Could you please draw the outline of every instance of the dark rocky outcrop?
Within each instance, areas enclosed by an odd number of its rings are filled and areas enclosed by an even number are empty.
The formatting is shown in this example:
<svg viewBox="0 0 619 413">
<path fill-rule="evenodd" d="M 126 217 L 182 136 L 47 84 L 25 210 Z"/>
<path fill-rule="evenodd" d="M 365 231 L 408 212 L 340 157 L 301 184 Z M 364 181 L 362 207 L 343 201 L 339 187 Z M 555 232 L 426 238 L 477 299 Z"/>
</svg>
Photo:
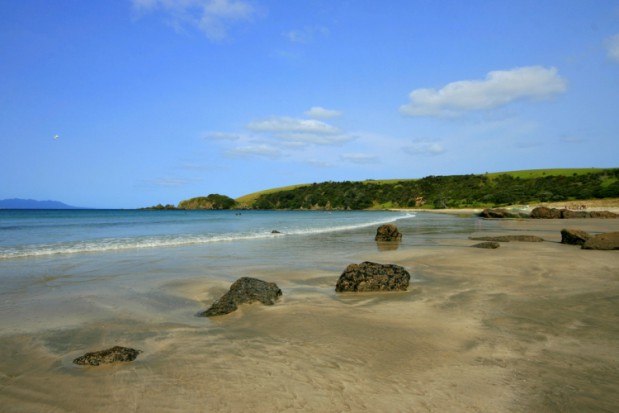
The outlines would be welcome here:
<svg viewBox="0 0 619 413">
<path fill-rule="evenodd" d="M 249 303 L 258 301 L 266 305 L 273 305 L 278 298 L 282 295 L 282 291 L 276 284 L 249 277 L 242 277 L 233 283 L 228 291 L 216 302 L 207 310 L 197 315 L 207 317 L 227 314 L 236 310 L 240 304 Z"/>
<path fill-rule="evenodd" d="M 619 250 L 619 232 L 611 232 L 593 236 L 584 243 L 582 247 L 583 249 L 606 250 Z"/>
<path fill-rule="evenodd" d="M 541 206 L 534 208 L 531 212 L 530 217 L 536 219 L 558 219 L 562 218 L 560 210 L 555 208 L 550 208 Z"/>
<path fill-rule="evenodd" d="M 398 230 L 398 228 L 393 224 L 385 224 L 380 226 L 377 230 L 376 236 L 375 237 L 375 241 L 384 242 L 401 241 L 402 235 Z"/>
<path fill-rule="evenodd" d="M 108 364 L 120 362 L 127 362 L 135 360 L 142 351 L 130 348 L 116 346 L 105 350 L 94 352 L 89 352 L 73 360 L 73 363 L 80 365 L 98 366 L 101 364 Z"/>
<path fill-rule="evenodd" d="M 575 210 L 562 209 L 561 211 L 560 209 L 561 217 L 561 218 L 566 219 L 585 218 L 589 218 L 590 214 L 586 211 L 581 210 L 573 211 Z"/>
<path fill-rule="evenodd" d="M 512 241 L 527 242 L 542 242 L 545 240 L 540 237 L 532 235 L 507 235 L 503 236 L 489 236 L 473 237 L 469 237 L 470 240 L 488 241 L 499 242 L 508 242 Z"/>
<path fill-rule="evenodd" d="M 500 219 L 511 218 L 528 218 L 530 214 L 523 212 L 514 212 L 504 208 L 491 208 L 489 209 L 484 209 L 479 215 L 480 217 L 485 218 L 496 218 Z"/>
<path fill-rule="evenodd" d="M 619 214 L 608 211 L 590 211 L 578 210 L 562 209 L 543 207 L 537 207 L 532 210 L 530 217 L 540 219 L 561 219 L 584 218 L 593 218 L 604 219 L 619 218 Z"/>
<path fill-rule="evenodd" d="M 614 213 L 609 211 L 592 211 L 588 213 L 590 218 L 608 219 L 619 218 L 619 214 Z"/>
<path fill-rule="evenodd" d="M 561 237 L 562 235 L 561 243 L 565 244 L 574 245 L 583 245 L 587 240 L 591 238 L 590 234 L 584 231 L 576 229 L 570 229 L 566 228 L 561 230 Z"/>
<path fill-rule="evenodd" d="M 366 261 L 360 264 L 350 264 L 343 272 L 338 280 L 335 288 L 336 292 L 359 292 L 382 291 L 406 291 L 408 287 L 410 279 L 410 275 L 403 267 L 393 264 L 381 264 Z"/>
<path fill-rule="evenodd" d="M 483 242 L 476 244 L 472 245 L 472 247 L 486 249 L 495 249 L 500 247 L 500 243 L 499 242 L 491 241 L 485 241 L 487 242 Z"/>
</svg>

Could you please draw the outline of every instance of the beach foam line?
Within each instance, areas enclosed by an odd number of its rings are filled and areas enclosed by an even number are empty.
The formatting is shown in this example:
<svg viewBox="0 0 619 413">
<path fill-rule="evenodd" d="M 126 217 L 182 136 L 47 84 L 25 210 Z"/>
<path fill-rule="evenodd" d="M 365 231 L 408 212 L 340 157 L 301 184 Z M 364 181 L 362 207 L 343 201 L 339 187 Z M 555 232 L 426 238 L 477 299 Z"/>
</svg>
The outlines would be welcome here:
<svg viewBox="0 0 619 413">
<path fill-rule="evenodd" d="M 48 244 L 35 244 L 12 247 L 0 247 L 0 260 L 11 259 L 37 257 L 65 254 L 110 252 L 137 249 L 172 247 L 227 242 L 257 240 L 285 236 L 302 236 L 347 231 L 390 223 L 405 219 L 415 218 L 416 214 L 408 213 L 406 215 L 380 220 L 335 226 L 297 228 L 289 229 L 273 229 L 281 232 L 275 233 L 265 230 L 248 233 L 234 233 L 203 235 L 185 234 L 170 236 L 150 236 L 115 238 L 107 238 L 85 241 L 77 241 Z"/>
</svg>

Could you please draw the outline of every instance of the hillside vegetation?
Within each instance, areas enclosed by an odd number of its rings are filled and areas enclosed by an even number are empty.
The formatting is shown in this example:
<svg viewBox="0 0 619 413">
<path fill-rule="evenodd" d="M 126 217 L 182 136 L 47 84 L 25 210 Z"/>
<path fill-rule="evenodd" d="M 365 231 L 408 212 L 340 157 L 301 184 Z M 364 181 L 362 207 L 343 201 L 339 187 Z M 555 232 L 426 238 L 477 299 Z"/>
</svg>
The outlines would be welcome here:
<svg viewBox="0 0 619 413">
<path fill-rule="evenodd" d="M 567 169 L 535 170 L 473 175 L 430 176 L 414 180 L 402 180 L 350 182 L 323 182 L 265 191 L 236 199 L 240 207 L 259 209 L 341 209 L 402 208 L 420 207 L 429 208 L 453 208 L 498 206 L 512 204 L 524 204 L 538 202 L 558 202 L 583 199 L 619 197 L 619 168 L 609 169 Z"/>
</svg>

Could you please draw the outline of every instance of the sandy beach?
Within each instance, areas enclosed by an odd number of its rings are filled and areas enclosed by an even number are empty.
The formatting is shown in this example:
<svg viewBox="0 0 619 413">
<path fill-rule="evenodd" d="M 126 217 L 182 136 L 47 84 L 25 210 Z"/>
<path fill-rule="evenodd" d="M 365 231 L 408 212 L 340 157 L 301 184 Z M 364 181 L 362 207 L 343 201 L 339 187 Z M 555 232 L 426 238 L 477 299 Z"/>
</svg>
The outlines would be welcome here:
<svg viewBox="0 0 619 413">
<path fill-rule="evenodd" d="M 333 288 L 340 273 L 320 268 L 290 271 L 280 267 L 252 274 L 278 284 L 285 294 L 275 306 L 249 305 L 227 316 L 209 319 L 188 316 L 187 311 L 213 301 L 226 291 L 230 283 L 220 280 L 208 283 L 196 278 L 162 284 L 165 299 L 153 295 L 149 311 L 140 311 L 142 303 L 112 303 L 133 316 L 113 322 L 104 318 L 80 325 L 77 313 L 75 328 L 47 329 L 0 335 L 0 403 L 3 412 L 333 412 L 608 412 L 617 410 L 619 377 L 619 251 L 590 251 L 558 243 L 562 227 L 579 228 L 593 233 L 619 231 L 619 220 L 508 220 L 490 225 L 479 219 L 474 235 L 530 234 L 545 237 L 546 243 L 509 242 L 494 250 L 470 248 L 476 242 L 457 234 L 438 245 L 374 252 L 359 259 L 403 265 L 415 279 L 407 292 L 379 294 L 336 294 Z M 72 359 L 86 352 L 118 344 L 144 350 L 135 362 L 101 367 L 81 367 L 71 364 Z M 79 303 L 61 303 L 80 313 Z"/>
</svg>

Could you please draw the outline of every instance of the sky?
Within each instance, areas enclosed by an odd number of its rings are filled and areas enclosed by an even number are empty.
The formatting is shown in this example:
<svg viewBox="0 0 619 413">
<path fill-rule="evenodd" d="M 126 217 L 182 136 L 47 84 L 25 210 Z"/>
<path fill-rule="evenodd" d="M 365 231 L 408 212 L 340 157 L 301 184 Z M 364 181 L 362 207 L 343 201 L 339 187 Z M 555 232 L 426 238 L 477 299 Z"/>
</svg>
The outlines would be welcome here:
<svg viewBox="0 0 619 413">
<path fill-rule="evenodd" d="M 176 204 L 184 199 L 216 193 L 234 198 L 265 189 L 312 182 L 408 178 L 546 168 L 619 167 L 619 0 L 153 0 L 0 0 L 0 198 L 52 199 L 76 206 L 102 208 L 135 208 L 159 204 Z"/>
</svg>

